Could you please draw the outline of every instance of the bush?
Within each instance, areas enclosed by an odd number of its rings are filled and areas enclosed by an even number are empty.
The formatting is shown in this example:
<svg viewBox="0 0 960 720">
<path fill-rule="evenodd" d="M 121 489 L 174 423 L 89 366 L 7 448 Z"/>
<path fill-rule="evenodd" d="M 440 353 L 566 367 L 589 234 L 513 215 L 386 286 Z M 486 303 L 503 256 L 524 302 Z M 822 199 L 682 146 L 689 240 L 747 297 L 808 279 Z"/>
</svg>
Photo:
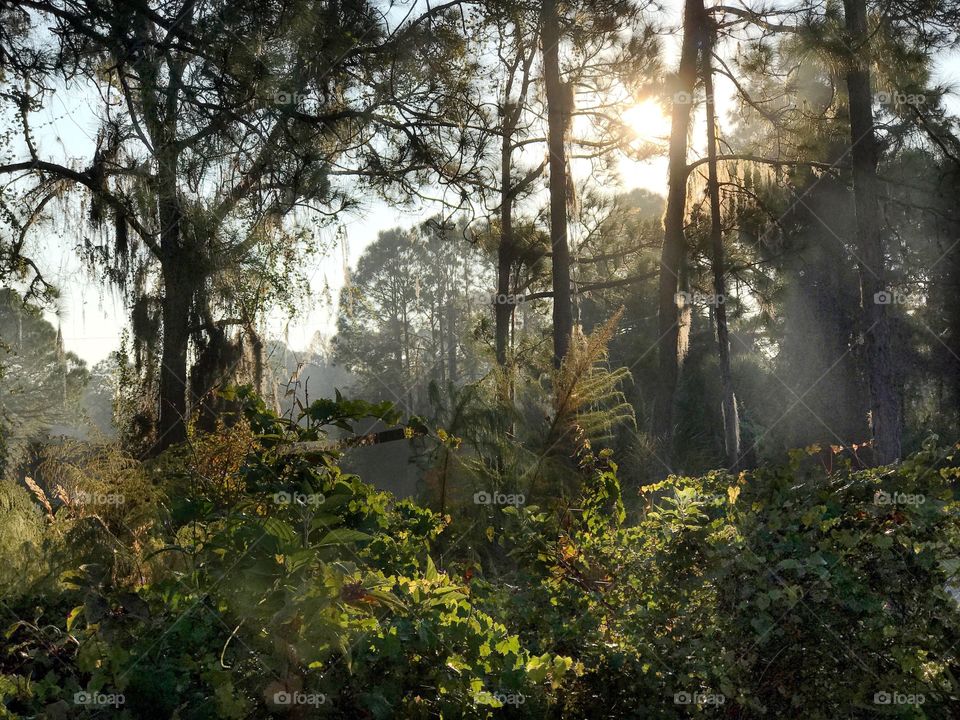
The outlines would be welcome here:
<svg viewBox="0 0 960 720">
<path fill-rule="evenodd" d="M 308 457 L 284 452 L 291 441 L 314 441 L 322 436 L 322 425 L 386 413 L 388 408 L 357 403 L 318 403 L 305 411 L 305 425 L 282 421 L 244 393 L 246 418 L 214 435 L 200 435 L 141 472 L 168 491 L 158 504 L 150 535 L 162 541 L 138 546 L 139 559 L 151 572 L 135 577 L 110 572 L 105 563 L 85 562 L 61 577 L 56 596 L 22 598 L 10 610 L 20 619 L 7 629 L 9 642 L 0 659 L 0 696 L 10 716 L 87 717 L 111 706 L 121 718 L 240 718 L 303 713 L 342 717 L 484 717 L 522 696 L 526 708 L 547 708 L 549 683 L 558 683 L 570 666 L 569 660 L 549 654 L 531 656 L 502 623 L 473 607 L 465 584 L 438 570 L 430 556 L 430 543 L 444 528 L 440 517 L 409 502 L 398 502 L 339 469 L 334 451 L 319 450 Z M 100 535 L 84 537 L 86 554 L 111 557 L 111 542 Z M 69 504 L 51 516 L 56 525 Z"/>
<path fill-rule="evenodd" d="M 796 452 L 789 466 L 736 475 L 715 473 L 699 478 L 674 477 L 645 489 L 649 505 L 637 523 L 627 527 L 612 520 L 598 526 L 595 511 L 572 523 L 547 546 L 549 518 L 530 509 L 516 511 L 527 531 L 514 537 L 513 553 L 530 557 L 529 548 L 538 546 L 538 564 L 528 563 L 523 592 L 502 593 L 490 588 L 479 604 L 524 623 L 518 630 L 525 643 L 539 637 L 542 648 L 571 655 L 582 672 L 565 685 L 561 696 L 565 716 L 595 718 L 769 717 L 852 718 L 897 717 L 950 718 L 960 700 L 957 682 L 960 645 L 960 611 L 946 587 L 960 563 L 956 449 L 941 451 L 931 445 L 898 467 L 854 472 L 847 467 L 828 474 Z"/>
<path fill-rule="evenodd" d="M 0 660 L 0 709 L 5 717 L 96 717 L 109 709 L 120 718 L 402 717 L 659 718 L 717 717 L 950 718 L 960 699 L 957 686 L 960 613 L 947 588 L 960 564 L 956 449 L 938 450 L 932 444 L 897 467 L 857 471 L 819 466 L 820 448 L 794 453 L 788 466 L 735 475 L 718 471 L 699 478 L 675 477 L 643 489 L 641 508 L 628 519 L 610 454 L 580 452 L 580 502 L 558 497 L 551 506 L 486 506 L 487 527 L 479 530 L 377 490 L 338 467 L 337 454 L 322 443 L 326 425 L 350 426 L 363 416 L 395 421 L 391 408 L 341 400 L 316 402 L 297 422 L 280 420 L 248 393 L 240 392 L 244 415 L 212 434 L 193 434 L 188 443 L 147 466 L 106 448 L 64 449 L 72 467 L 43 475 L 58 491 L 52 503 L 37 484 L 33 498 L 51 507 L 28 516 L 31 533 L 61 538 L 58 563 L 73 562 L 65 572 L 4 601 L 8 622 Z M 71 500 L 83 488 L 101 493 L 138 489 L 141 501 L 99 513 Z M 6 542 L 7 566 L 17 567 L 25 551 Z"/>
</svg>

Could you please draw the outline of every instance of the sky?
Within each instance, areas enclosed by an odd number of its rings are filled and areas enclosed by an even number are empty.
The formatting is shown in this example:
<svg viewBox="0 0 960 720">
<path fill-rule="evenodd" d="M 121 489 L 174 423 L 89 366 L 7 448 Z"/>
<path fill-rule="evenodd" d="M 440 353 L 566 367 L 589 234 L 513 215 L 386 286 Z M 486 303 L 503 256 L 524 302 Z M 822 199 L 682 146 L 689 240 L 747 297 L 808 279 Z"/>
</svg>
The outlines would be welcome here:
<svg viewBox="0 0 960 720">
<path fill-rule="evenodd" d="M 128 315 L 122 296 L 92 275 L 73 249 L 83 238 L 68 227 L 61 238 L 52 235 L 33 237 L 31 250 L 40 260 L 45 276 L 59 288 L 61 295 L 56 307 L 45 312 L 48 320 L 60 326 L 66 348 L 93 365 L 118 348 Z M 433 214 L 430 207 L 398 209 L 376 199 L 369 199 L 362 210 L 341 219 L 343 242 L 335 240 L 336 228 L 319 231 L 318 244 L 334 251 L 316 257 L 312 267 L 306 268 L 314 295 L 292 319 L 275 313 L 268 317 L 266 337 L 282 339 L 296 351 L 308 347 L 317 332 L 328 339 L 335 332 L 336 300 L 345 278 L 344 263 L 354 268 L 364 249 L 383 231 L 396 226 L 413 226 Z M 34 120 L 40 157 L 57 162 L 88 164 L 97 130 L 97 120 L 84 95 L 59 91 Z M 644 188 L 661 194 L 665 193 L 667 166 L 665 155 L 641 164 L 623 159 L 620 163 L 621 189 Z M 665 143 L 670 124 L 654 101 L 640 103 L 626 119 L 644 139 Z M 935 64 L 935 81 L 952 88 L 960 81 L 960 60 L 956 54 L 942 56 Z M 677 43 L 675 37 L 666 37 L 664 67 L 671 68 L 676 65 Z M 731 91 L 718 82 L 718 112 L 720 119 L 731 105 Z M 660 20 L 666 27 L 676 26 L 678 2 L 669 2 Z M 960 112 L 960 101 L 949 97 L 946 104 L 955 112 Z M 323 300 L 324 295 L 333 299 L 332 303 Z"/>
</svg>

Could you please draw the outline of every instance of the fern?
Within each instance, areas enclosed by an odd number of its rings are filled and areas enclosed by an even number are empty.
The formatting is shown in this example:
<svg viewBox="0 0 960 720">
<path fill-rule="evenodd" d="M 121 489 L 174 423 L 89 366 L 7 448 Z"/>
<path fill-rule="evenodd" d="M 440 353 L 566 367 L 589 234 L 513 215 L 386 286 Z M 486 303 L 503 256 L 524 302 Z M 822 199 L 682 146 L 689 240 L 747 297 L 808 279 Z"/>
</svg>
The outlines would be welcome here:
<svg viewBox="0 0 960 720">
<path fill-rule="evenodd" d="M 589 336 L 575 335 L 568 354 L 558 370 L 553 373 L 553 414 L 545 445 L 547 455 L 557 448 L 569 449 L 571 443 L 575 453 L 584 448 L 589 448 L 590 443 L 610 438 L 614 429 L 621 424 L 636 424 L 633 409 L 620 389 L 621 385 L 631 377 L 628 368 L 619 368 L 612 370 L 607 367 L 608 347 L 623 312 L 622 309 Z"/>
<path fill-rule="evenodd" d="M 590 335 L 575 334 L 568 352 L 560 367 L 552 373 L 552 412 L 537 461 L 527 474 L 531 485 L 563 485 L 565 477 L 572 480 L 580 477 L 572 460 L 590 451 L 593 444 L 610 438 L 615 428 L 624 424 L 636 425 L 633 407 L 629 404 L 619 387 L 631 377 L 628 368 L 610 369 L 607 365 L 609 345 L 622 314 L 622 309 Z"/>
<path fill-rule="evenodd" d="M 503 370 L 495 369 L 479 382 L 458 390 L 451 388 L 445 393 L 433 393 L 439 426 L 464 442 L 459 450 L 444 444 L 433 458 L 433 467 L 428 474 L 427 487 L 444 512 L 453 507 L 474 518 L 480 529 L 499 523 L 485 506 L 473 506 L 471 495 L 479 491 L 523 494 L 528 505 L 549 504 L 564 497 L 578 496 L 596 472 L 592 466 L 593 446 L 611 437 L 616 429 L 625 424 L 637 427 L 633 410 L 620 388 L 631 377 L 627 368 L 609 369 L 607 348 L 622 314 L 618 313 L 591 334 L 574 336 L 567 358 L 558 370 L 551 372 L 546 393 L 544 383 L 529 376 L 513 377 L 515 393 L 507 397 L 501 390 L 505 381 Z"/>
</svg>

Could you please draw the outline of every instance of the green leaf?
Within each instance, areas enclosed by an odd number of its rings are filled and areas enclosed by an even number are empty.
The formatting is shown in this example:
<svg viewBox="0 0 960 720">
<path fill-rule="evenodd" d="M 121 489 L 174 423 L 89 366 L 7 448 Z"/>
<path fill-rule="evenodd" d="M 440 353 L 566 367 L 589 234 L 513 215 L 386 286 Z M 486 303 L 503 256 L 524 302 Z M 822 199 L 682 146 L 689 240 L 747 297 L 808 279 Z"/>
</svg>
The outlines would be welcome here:
<svg viewBox="0 0 960 720">
<path fill-rule="evenodd" d="M 294 541 L 297 537 L 297 533 L 291 525 L 281 519 L 274 517 L 269 517 L 264 521 L 263 528 L 264 532 L 276 538 L 282 542 L 287 543 Z"/>
<path fill-rule="evenodd" d="M 371 540 L 373 536 L 360 531 L 348 528 L 338 528 L 329 532 L 316 543 L 319 546 L 341 544 Z"/>
<path fill-rule="evenodd" d="M 305 549 L 291 554 L 286 557 L 286 562 L 290 571 L 293 572 L 309 564 L 314 559 L 315 555 L 313 549 Z"/>
<path fill-rule="evenodd" d="M 438 579 L 439 575 L 431 556 L 427 554 L 427 564 L 425 573 L 424 578 L 429 581 L 434 581 Z"/>
<path fill-rule="evenodd" d="M 66 626 L 67 632 L 71 632 L 73 626 L 77 618 L 84 609 L 84 605 L 80 605 L 73 608 L 68 615 L 66 621 Z"/>
<path fill-rule="evenodd" d="M 507 655 L 508 653 L 519 654 L 520 650 L 519 640 L 517 636 L 512 635 L 496 644 L 496 651 L 502 655 Z"/>
<path fill-rule="evenodd" d="M 391 593 L 383 590 L 375 590 L 377 589 L 365 591 L 367 595 L 377 600 L 385 606 L 397 611 L 403 611 L 406 607 L 405 605 L 401 600 Z"/>
<path fill-rule="evenodd" d="M 538 657 L 532 657 L 528 662 L 525 668 L 530 679 L 534 683 L 542 682 L 546 677 L 550 669 L 550 659 L 548 653 Z"/>
<path fill-rule="evenodd" d="M 312 531 L 319 528 L 327 529 L 332 528 L 342 523 L 344 521 L 340 516 L 324 513 L 313 517 L 310 527 Z"/>
</svg>

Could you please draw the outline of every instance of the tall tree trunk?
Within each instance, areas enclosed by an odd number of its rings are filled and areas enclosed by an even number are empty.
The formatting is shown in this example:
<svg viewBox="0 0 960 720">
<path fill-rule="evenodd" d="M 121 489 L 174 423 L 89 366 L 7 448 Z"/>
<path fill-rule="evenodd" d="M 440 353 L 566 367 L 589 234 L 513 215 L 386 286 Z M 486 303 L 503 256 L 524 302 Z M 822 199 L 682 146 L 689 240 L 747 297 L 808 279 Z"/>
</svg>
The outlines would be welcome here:
<svg viewBox="0 0 960 720">
<path fill-rule="evenodd" d="M 447 354 L 446 350 L 447 344 L 446 310 L 444 306 L 444 302 L 447 296 L 445 284 L 441 283 L 438 294 L 439 304 L 435 309 L 431 307 L 431 335 L 434 342 L 435 351 L 432 355 L 436 358 L 435 369 L 431 369 L 431 375 L 438 379 L 440 388 L 445 387 L 447 380 Z M 433 332 L 433 318 L 434 314 L 436 318 L 436 333 Z"/>
<path fill-rule="evenodd" d="M 562 83 L 560 75 L 558 49 L 560 38 L 560 26 L 556 0 L 543 0 L 541 21 L 543 68 L 548 117 L 549 180 L 550 198 L 550 223 L 552 255 L 554 362 L 558 368 L 569 349 L 573 327 L 573 317 L 570 282 L 571 278 L 567 223 L 568 190 L 567 185 L 567 164 L 565 142 L 570 120 L 572 98 L 569 88 Z"/>
<path fill-rule="evenodd" d="M 870 393 L 874 460 L 877 464 L 886 464 L 900 459 L 902 430 L 900 406 L 901 401 L 896 384 L 896 373 L 891 345 L 891 329 L 887 305 L 880 302 L 877 294 L 886 290 L 883 232 L 879 215 L 877 166 L 879 161 L 879 149 L 874 127 L 872 104 L 869 41 L 865 0 L 844 0 L 846 30 L 852 50 L 850 64 L 846 77 L 850 118 L 851 142 L 861 297 L 864 312 L 867 367 Z"/>
<path fill-rule="evenodd" d="M 264 382 L 264 344 L 262 339 L 251 323 L 248 326 L 248 332 L 251 344 L 251 350 L 253 357 L 253 382 L 256 392 L 262 396 L 266 396 L 266 390 Z"/>
<path fill-rule="evenodd" d="M 943 299 L 944 325 L 945 332 L 943 338 L 945 345 L 941 353 L 943 368 L 939 375 L 941 388 L 940 393 L 942 398 L 937 404 L 944 417 L 952 418 L 956 432 L 960 432 L 960 251 L 952 248 L 946 251 L 942 280 L 944 288 L 942 292 Z"/>
<path fill-rule="evenodd" d="M 192 295 L 194 288 L 181 263 L 172 258 L 163 264 L 162 271 L 164 294 L 162 305 L 162 342 L 159 390 L 159 414 L 155 452 L 161 452 L 172 445 L 186 440 L 186 425 L 187 355 L 189 343 L 189 321 Z"/>
<path fill-rule="evenodd" d="M 717 162 L 717 134 L 712 71 L 712 49 L 714 36 L 703 50 L 702 67 L 706 104 L 706 120 L 708 164 L 708 179 L 711 220 L 712 267 L 714 284 L 715 306 L 714 316 L 716 325 L 721 383 L 725 449 L 728 466 L 732 469 L 738 464 L 740 452 L 740 432 L 738 412 L 731 371 L 728 325 L 726 312 L 725 257 L 723 244 L 720 190 Z"/>
<path fill-rule="evenodd" d="M 173 445 L 186 439 L 186 403 L 190 313 L 197 280 L 199 262 L 186 251 L 181 229 L 182 210 L 178 193 L 177 175 L 179 155 L 174 140 L 176 119 L 169 116 L 161 130 L 155 131 L 155 137 L 162 138 L 164 145 L 158 149 L 157 185 L 158 189 L 158 218 L 160 225 L 161 274 L 163 283 L 162 318 L 162 341 L 159 392 L 159 413 L 155 451 L 160 452 Z"/>
<path fill-rule="evenodd" d="M 501 145 L 501 178 L 500 239 L 497 251 L 497 295 L 495 299 L 495 342 L 497 362 L 502 369 L 506 366 L 510 327 L 510 318 L 515 308 L 504 301 L 511 291 L 510 280 L 513 255 L 513 228 L 512 224 L 513 206 L 513 199 L 511 175 L 512 167 L 512 121 L 509 127 L 505 127 Z"/>
<path fill-rule="evenodd" d="M 446 309 L 447 317 L 447 361 L 448 381 L 451 383 L 456 383 L 458 379 L 457 356 L 457 337 L 456 324 L 457 318 L 454 294 L 450 292 Z"/>
<path fill-rule="evenodd" d="M 178 186 L 180 147 L 177 142 L 178 122 L 177 108 L 184 64 L 175 58 L 167 59 L 168 82 L 164 88 L 158 79 L 162 76 L 159 59 L 144 54 L 135 59 L 143 86 L 141 94 L 144 118 L 154 149 L 156 162 L 157 218 L 159 225 L 160 263 L 163 286 L 162 315 L 162 337 L 157 438 L 151 452 L 156 453 L 186 439 L 187 356 L 189 344 L 190 315 L 194 294 L 203 275 L 201 260 L 189 247 L 183 236 L 181 224 L 182 214 Z M 151 27 L 146 23 L 140 30 L 145 38 L 150 37 Z M 185 26 L 190 19 L 184 16 Z"/>
<path fill-rule="evenodd" d="M 668 166 L 668 193 L 664 219 L 664 240 L 661 253 L 658 300 L 658 352 L 659 366 L 658 385 L 653 414 L 653 434 L 668 462 L 672 443 L 674 398 L 686 347 L 684 320 L 685 315 L 684 300 L 678 297 L 681 270 L 686 252 L 686 239 L 684 233 L 688 181 L 687 147 L 696 77 L 698 48 L 702 35 L 701 28 L 704 18 L 702 0 L 685 0 L 680 62 L 674 86 Z"/>
<path fill-rule="evenodd" d="M 414 409 L 414 379 L 412 370 L 413 366 L 411 359 L 412 350 L 410 340 L 410 326 L 408 320 L 407 308 L 405 306 L 402 313 L 403 323 L 402 335 L 403 341 L 404 370 L 402 375 L 401 386 L 406 386 L 406 411 L 412 414 L 416 412 Z"/>
</svg>

